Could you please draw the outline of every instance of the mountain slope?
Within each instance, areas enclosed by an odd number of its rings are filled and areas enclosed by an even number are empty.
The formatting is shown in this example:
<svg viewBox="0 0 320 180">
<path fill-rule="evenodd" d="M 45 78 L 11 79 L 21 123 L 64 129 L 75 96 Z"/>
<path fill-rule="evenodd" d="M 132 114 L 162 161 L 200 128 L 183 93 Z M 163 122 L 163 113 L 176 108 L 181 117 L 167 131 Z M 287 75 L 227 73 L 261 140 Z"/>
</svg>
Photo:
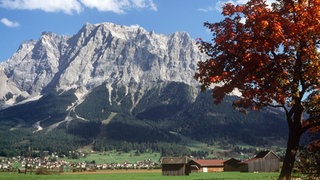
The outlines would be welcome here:
<svg viewBox="0 0 320 180">
<path fill-rule="evenodd" d="M 269 113 L 268 109 L 260 113 L 254 112 L 244 115 L 232 109 L 231 102 L 235 97 L 227 98 L 222 104 L 217 106 L 213 105 L 210 93 L 200 93 L 196 82 L 193 78 L 197 62 L 205 58 L 198 50 L 194 40 L 186 33 L 179 32 L 169 35 L 164 35 L 148 32 L 142 28 L 121 26 L 110 23 L 86 24 L 74 36 L 61 36 L 51 33 L 43 33 L 38 41 L 30 41 L 23 43 L 17 52 L 8 60 L 2 63 L 0 69 L 0 97 L 1 101 L 0 120 L 1 134 L 9 134 L 16 141 L 13 132 L 24 134 L 18 146 L 26 146 L 32 144 L 40 149 L 50 148 L 50 143 L 39 140 L 39 136 L 51 138 L 54 133 L 63 134 L 64 138 L 72 148 L 96 142 L 102 142 L 106 144 L 113 141 L 144 142 L 172 142 L 179 143 L 182 136 L 208 143 L 228 140 L 228 143 L 245 143 L 255 145 L 272 144 L 271 138 L 275 139 L 285 136 L 285 122 L 281 117 L 281 112 Z M 5 143 L 4 147 L 15 148 L 12 143 Z M 279 129 L 279 131 L 269 133 L 269 129 Z"/>
</svg>

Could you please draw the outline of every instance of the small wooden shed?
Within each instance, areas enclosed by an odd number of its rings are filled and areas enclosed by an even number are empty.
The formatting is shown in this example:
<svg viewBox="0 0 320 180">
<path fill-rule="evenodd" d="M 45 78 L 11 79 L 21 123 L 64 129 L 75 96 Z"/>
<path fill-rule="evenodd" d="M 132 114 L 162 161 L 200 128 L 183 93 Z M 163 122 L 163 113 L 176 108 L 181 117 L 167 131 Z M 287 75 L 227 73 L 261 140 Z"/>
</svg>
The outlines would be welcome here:
<svg viewBox="0 0 320 180">
<path fill-rule="evenodd" d="M 280 159 L 274 152 L 270 151 L 261 151 L 253 158 L 247 160 L 240 163 L 240 171 L 243 172 L 275 172 L 279 171 L 280 165 Z"/>
<path fill-rule="evenodd" d="M 225 161 L 224 164 L 224 171 L 240 171 L 240 164 L 239 164 L 241 161 L 234 158 L 232 158 L 230 159 Z"/>
<path fill-rule="evenodd" d="M 189 163 L 189 159 L 186 157 L 164 157 L 161 159 L 162 169 L 162 175 L 165 176 L 178 176 L 189 175 L 190 171 L 191 172 Z"/>
<path fill-rule="evenodd" d="M 201 159 L 199 160 L 191 160 L 189 164 L 190 164 L 193 173 L 194 172 L 222 172 L 224 169 L 224 160 L 215 160 L 205 159 Z"/>
</svg>

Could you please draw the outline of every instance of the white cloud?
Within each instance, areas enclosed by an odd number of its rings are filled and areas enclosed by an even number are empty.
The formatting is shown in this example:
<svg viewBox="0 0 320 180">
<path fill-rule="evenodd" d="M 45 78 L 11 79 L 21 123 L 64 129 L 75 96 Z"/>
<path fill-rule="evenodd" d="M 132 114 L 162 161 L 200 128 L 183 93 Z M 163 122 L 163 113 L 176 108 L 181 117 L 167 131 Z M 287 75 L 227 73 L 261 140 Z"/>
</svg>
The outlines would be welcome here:
<svg viewBox="0 0 320 180">
<path fill-rule="evenodd" d="M 136 8 L 147 8 L 152 10 L 157 11 L 157 7 L 155 3 L 151 0 L 131 0 L 133 4 L 133 6 L 131 7 Z"/>
<path fill-rule="evenodd" d="M 0 0 L 0 7 L 8 8 L 9 9 L 30 10 L 37 10 L 35 9 L 41 10 L 47 12 L 57 12 L 61 11 L 67 14 L 73 14 L 73 12 L 80 13 L 82 10 L 81 4 L 76 0 Z"/>
<path fill-rule="evenodd" d="M 114 12 L 120 14 L 120 13 L 124 13 L 123 7 L 128 6 L 128 1 L 126 0 L 119 1 L 113 0 L 81 0 L 81 4 L 82 2 L 86 7 L 90 8 L 94 8 L 98 10 L 99 11 L 109 11 Z"/>
<path fill-rule="evenodd" d="M 157 11 L 157 5 L 152 1 L 154 0 L 133 0 L 133 2 L 141 2 L 140 4 L 140 8 L 148 8 L 154 11 Z"/>
<path fill-rule="evenodd" d="M 205 13 L 213 11 L 215 9 L 211 6 L 204 8 L 199 8 L 198 11 L 205 12 Z"/>
<path fill-rule="evenodd" d="M 10 21 L 10 20 L 6 18 L 2 18 L 0 21 L 2 23 L 6 26 L 12 28 L 14 28 L 20 26 L 20 24 L 19 23 L 14 21 Z"/>
<path fill-rule="evenodd" d="M 94 8 L 100 11 L 108 11 L 113 12 L 118 14 L 122 14 L 126 12 L 126 10 L 133 9 L 141 9 L 145 8 L 157 11 L 157 7 L 153 1 L 151 0 L 80 0 L 82 4 L 89 8 Z"/>
<path fill-rule="evenodd" d="M 0 7 L 11 9 L 30 10 L 34 10 L 38 9 L 47 12 L 59 12 L 61 11 L 67 14 L 79 13 L 83 10 L 83 6 L 90 8 L 96 9 L 100 11 L 107 11 L 116 13 L 121 14 L 125 13 L 128 9 L 150 9 L 157 12 L 157 7 L 153 0 L 0 0 Z"/>
</svg>

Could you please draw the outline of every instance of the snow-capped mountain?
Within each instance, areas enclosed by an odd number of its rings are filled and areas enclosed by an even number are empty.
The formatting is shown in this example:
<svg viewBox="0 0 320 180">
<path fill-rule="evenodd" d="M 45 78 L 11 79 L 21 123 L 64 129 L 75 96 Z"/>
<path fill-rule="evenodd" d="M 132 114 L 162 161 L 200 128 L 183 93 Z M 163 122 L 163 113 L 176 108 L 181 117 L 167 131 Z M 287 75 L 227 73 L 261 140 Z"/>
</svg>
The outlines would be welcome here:
<svg viewBox="0 0 320 180">
<path fill-rule="evenodd" d="M 74 88 L 80 99 L 94 88 L 104 83 L 111 93 L 114 89 L 113 84 L 121 85 L 126 88 L 125 92 L 134 94 L 139 93 L 141 98 L 145 91 L 153 87 L 161 82 L 181 82 L 191 85 L 196 85 L 193 76 L 196 69 L 196 65 L 197 61 L 203 59 L 203 55 L 199 53 L 198 49 L 194 42 L 187 33 L 178 32 L 167 36 L 147 31 L 140 27 L 132 27 L 122 26 L 110 23 L 103 23 L 101 24 L 87 24 L 76 34 L 72 36 L 61 36 L 51 33 L 43 33 L 38 41 L 30 41 L 23 43 L 15 54 L 8 60 L 1 64 L 1 70 L 0 82 L 7 83 L 0 92 L 0 97 L 4 102 L 4 104 L 14 104 L 17 102 L 16 98 L 21 96 L 26 99 L 46 93 L 54 89 L 58 91 L 66 91 Z M 133 101 L 134 105 L 140 100 L 138 96 Z"/>
</svg>

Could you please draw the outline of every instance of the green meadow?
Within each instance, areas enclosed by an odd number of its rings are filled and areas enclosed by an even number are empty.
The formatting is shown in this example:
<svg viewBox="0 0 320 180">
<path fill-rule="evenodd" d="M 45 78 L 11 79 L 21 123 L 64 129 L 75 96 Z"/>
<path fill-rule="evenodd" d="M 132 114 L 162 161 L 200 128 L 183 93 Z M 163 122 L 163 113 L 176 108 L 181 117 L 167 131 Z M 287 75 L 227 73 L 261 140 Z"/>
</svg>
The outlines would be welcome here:
<svg viewBox="0 0 320 180">
<path fill-rule="evenodd" d="M 125 171 L 118 172 L 109 172 L 101 173 L 97 172 L 93 173 L 86 173 L 82 174 L 74 173 L 65 174 L 47 175 L 23 174 L 19 174 L 14 172 L 10 173 L 0 173 L 0 179 L 3 180 L 107 180 L 105 179 L 114 180 L 174 180 L 229 180 L 227 179 L 234 180 L 258 180 L 256 179 L 263 180 L 274 180 L 278 178 L 279 173 L 251 173 L 229 172 L 205 173 L 192 173 L 188 176 L 162 176 L 160 171 L 156 172 L 152 171 L 148 172 L 137 172 L 129 171 L 125 172 Z"/>
<path fill-rule="evenodd" d="M 78 162 L 90 162 L 95 161 L 96 164 L 111 163 L 120 163 L 127 162 L 134 163 L 138 161 L 142 161 L 148 159 L 150 159 L 155 162 L 159 162 L 160 157 L 161 157 L 160 153 L 142 153 L 138 155 L 136 155 L 134 151 L 132 151 L 128 153 L 121 153 L 113 151 L 108 151 L 110 152 L 100 153 L 91 153 L 89 154 L 85 157 L 81 157 L 77 159 L 71 159 L 65 158 L 63 159 L 67 161 Z"/>
</svg>

